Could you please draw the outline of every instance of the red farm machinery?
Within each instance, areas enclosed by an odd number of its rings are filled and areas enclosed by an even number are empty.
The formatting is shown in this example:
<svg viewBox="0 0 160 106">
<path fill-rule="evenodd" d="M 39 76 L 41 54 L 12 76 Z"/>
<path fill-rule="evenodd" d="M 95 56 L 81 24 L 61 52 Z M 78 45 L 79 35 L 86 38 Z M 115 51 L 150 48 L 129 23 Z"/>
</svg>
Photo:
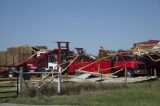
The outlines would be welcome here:
<svg viewBox="0 0 160 106">
<path fill-rule="evenodd" d="M 117 54 L 113 56 L 109 56 L 110 59 L 106 59 L 109 57 L 105 57 L 102 59 L 94 59 L 90 57 L 84 52 L 83 48 L 75 48 L 77 52 L 77 53 L 72 52 L 74 51 L 70 51 L 69 44 L 69 42 L 56 42 L 57 44 L 57 49 L 54 49 L 40 55 L 36 57 L 28 59 L 14 66 L 18 69 L 21 67 L 23 67 L 24 71 L 30 72 L 34 72 L 45 71 L 43 72 L 50 71 L 57 71 L 59 66 L 60 67 L 63 69 L 66 69 L 63 71 L 69 74 L 76 74 L 74 73 L 78 70 L 82 70 L 86 72 L 93 72 L 106 74 L 109 73 L 122 73 L 117 75 L 124 75 L 124 70 L 127 69 L 127 75 L 131 77 L 141 74 L 145 74 L 146 72 L 144 63 L 133 60 L 134 59 L 129 56 L 128 56 L 125 54 Z"/>
</svg>

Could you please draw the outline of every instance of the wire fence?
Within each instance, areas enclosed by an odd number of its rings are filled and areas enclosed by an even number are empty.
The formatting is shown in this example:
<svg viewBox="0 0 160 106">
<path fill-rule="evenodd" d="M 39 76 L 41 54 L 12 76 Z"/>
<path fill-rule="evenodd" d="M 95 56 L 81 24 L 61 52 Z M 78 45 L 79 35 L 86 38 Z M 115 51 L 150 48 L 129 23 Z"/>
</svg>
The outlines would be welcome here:
<svg viewBox="0 0 160 106">
<path fill-rule="evenodd" d="M 150 87 L 151 85 L 151 79 L 155 80 L 154 79 L 157 77 L 147 77 L 149 76 L 144 77 L 132 78 L 127 78 L 127 75 L 126 77 L 105 79 L 103 78 L 97 77 L 94 79 L 99 79 L 95 81 L 91 80 L 92 78 L 96 77 L 91 75 L 90 78 L 83 78 L 85 79 L 75 76 L 61 75 L 61 71 L 57 72 L 21 72 L 20 70 L 20 77 L 23 77 L 18 79 L 20 79 L 20 87 L 19 85 L 20 96 L 26 96 L 33 97 L 46 96 L 63 95 L 74 95 L 85 94 L 97 91 L 112 90 L 116 90 L 125 88 L 130 89 L 128 88 L 133 88 Z M 26 75 L 33 74 L 42 74 L 44 73 L 48 73 L 48 77 L 37 80 L 24 80 L 23 75 L 24 74 L 28 74 Z M 51 75 L 54 74 L 54 76 Z"/>
</svg>

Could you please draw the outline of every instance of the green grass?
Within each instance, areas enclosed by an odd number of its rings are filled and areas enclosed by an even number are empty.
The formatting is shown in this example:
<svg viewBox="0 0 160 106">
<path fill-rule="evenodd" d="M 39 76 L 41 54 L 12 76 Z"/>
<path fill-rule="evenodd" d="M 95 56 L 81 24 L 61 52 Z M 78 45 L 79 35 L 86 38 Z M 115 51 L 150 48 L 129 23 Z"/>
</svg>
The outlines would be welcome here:
<svg viewBox="0 0 160 106">
<path fill-rule="evenodd" d="M 66 105 L 74 105 L 99 106 L 158 106 L 160 103 L 160 81 L 153 81 L 149 87 L 150 83 L 151 82 L 132 84 L 130 84 L 126 87 L 128 88 L 123 88 L 111 90 L 107 90 L 103 91 L 102 90 L 98 91 L 90 92 L 84 94 L 76 95 L 65 95 L 57 96 L 45 97 L 47 96 L 39 97 L 21 97 L 14 99 L 9 100 L 8 102 L 14 103 L 27 104 L 34 104 L 49 105 L 53 104 Z M 144 84 L 147 84 L 147 86 L 144 86 Z"/>
</svg>

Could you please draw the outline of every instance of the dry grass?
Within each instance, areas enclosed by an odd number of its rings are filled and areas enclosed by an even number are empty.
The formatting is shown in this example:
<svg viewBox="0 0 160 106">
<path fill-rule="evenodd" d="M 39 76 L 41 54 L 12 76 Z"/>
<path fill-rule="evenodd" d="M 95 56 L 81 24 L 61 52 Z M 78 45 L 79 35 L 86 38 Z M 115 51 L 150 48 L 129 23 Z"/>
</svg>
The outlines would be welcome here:
<svg viewBox="0 0 160 106">
<path fill-rule="evenodd" d="M 145 82 L 137 83 L 127 84 L 127 86 L 123 84 L 116 84 L 88 83 L 79 83 L 81 84 L 73 83 L 64 83 L 62 86 L 62 94 L 60 95 L 57 94 L 57 85 L 55 84 L 51 84 L 51 83 L 46 86 L 45 86 L 40 89 L 35 89 L 33 86 L 29 85 L 26 86 L 27 89 L 26 89 L 23 97 L 12 99 L 7 100 L 7 102 L 25 104 L 30 104 L 53 105 L 72 105 L 101 106 L 152 106 L 158 106 L 160 103 L 159 99 L 160 97 L 160 81 L 154 81 L 150 82 Z"/>
<path fill-rule="evenodd" d="M 87 87 L 86 89 L 84 86 L 83 91 L 79 92 L 79 95 L 65 95 L 57 96 L 59 95 L 49 96 L 51 97 L 44 96 L 26 97 L 18 98 L 14 100 L 8 101 L 10 102 L 28 104 L 34 104 L 49 105 L 53 104 L 63 105 L 73 105 L 100 106 L 152 106 L 158 106 L 160 103 L 159 99 L 160 97 L 160 81 L 153 81 L 151 84 L 150 82 L 131 84 L 133 85 L 127 85 L 127 87 L 120 87 L 120 89 L 115 87 L 112 89 L 108 90 L 103 88 L 104 89 L 94 91 L 94 92 Z M 87 91 L 84 91 L 84 87 L 85 89 Z M 91 89 L 93 86 L 91 87 L 90 85 Z"/>
</svg>

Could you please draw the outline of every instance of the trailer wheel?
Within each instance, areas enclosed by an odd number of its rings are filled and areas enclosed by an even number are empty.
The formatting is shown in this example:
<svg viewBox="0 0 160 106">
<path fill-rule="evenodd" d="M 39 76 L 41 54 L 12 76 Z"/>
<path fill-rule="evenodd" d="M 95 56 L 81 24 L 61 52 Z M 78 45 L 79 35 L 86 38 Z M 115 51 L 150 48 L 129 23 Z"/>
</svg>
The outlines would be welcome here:
<svg viewBox="0 0 160 106">
<path fill-rule="evenodd" d="M 134 75 L 133 70 L 127 69 L 127 77 L 133 77 Z M 125 71 L 123 76 L 125 77 Z"/>
<path fill-rule="evenodd" d="M 8 72 L 8 76 L 9 78 L 13 78 L 15 76 L 16 72 L 16 68 L 13 67 L 9 69 Z"/>
<path fill-rule="evenodd" d="M 49 74 L 45 73 L 44 73 L 41 74 L 43 79 L 45 77 Z M 41 72 L 47 72 L 47 70 L 43 69 L 41 69 Z"/>
</svg>

